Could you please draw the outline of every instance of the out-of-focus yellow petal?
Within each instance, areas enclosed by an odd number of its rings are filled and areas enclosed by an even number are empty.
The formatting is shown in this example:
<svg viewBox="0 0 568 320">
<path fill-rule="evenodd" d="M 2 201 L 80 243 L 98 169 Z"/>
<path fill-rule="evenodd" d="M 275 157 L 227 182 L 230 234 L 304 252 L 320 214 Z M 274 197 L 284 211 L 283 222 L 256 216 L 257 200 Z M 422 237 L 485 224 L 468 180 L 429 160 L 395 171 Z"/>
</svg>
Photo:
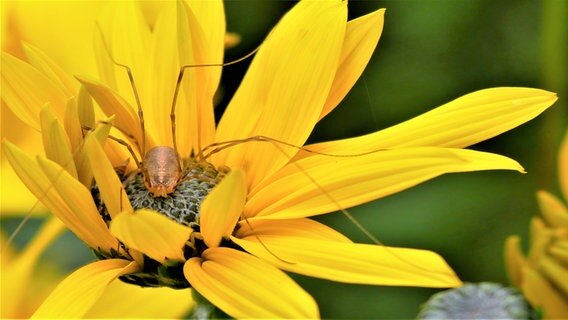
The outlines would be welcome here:
<svg viewBox="0 0 568 320">
<path fill-rule="evenodd" d="M 558 164 L 559 182 L 565 199 L 568 201 L 568 132 L 566 132 L 560 148 L 558 159 Z"/>
<path fill-rule="evenodd" d="M 508 88 L 504 87 L 487 89 L 474 92 L 461 97 L 433 110 L 407 121 L 380 131 L 359 137 L 315 144 L 306 147 L 311 150 L 328 153 L 356 153 L 389 148 L 426 146 L 450 147 L 459 148 L 466 147 L 495 136 L 512 129 L 534 118 L 553 104 L 557 99 L 556 94 L 542 90 L 529 88 Z"/>
<path fill-rule="evenodd" d="M 261 135 L 285 141 L 295 145 L 303 145 L 318 119 L 329 92 L 339 62 L 346 24 L 347 5 L 346 1 L 302 1 L 286 14 L 263 43 L 250 66 L 240 86 L 227 108 L 219 124 L 215 139 L 219 142 Z M 286 147 L 282 150 L 259 143 L 231 147 L 217 155 L 213 162 L 231 167 L 242 167 L 246 169 L 249 187 L 252 187 L 289 161 L 291 156 L 296 153 L 298 149 Z"/>
<path fill-rule="evenodd" d="M 362 244 L 344 243 L 333 241 L 318 240 L 289 236 L 264 236 L 259 233 L 260 243 L 257 237 L 249 236 L 243 239 L 232 238 L 233 241 L 250 253 L 284 270 L 306 275 L 340 282 L 364 284 L 402 286 L 437 287 L 456 287 L 462 284 L 453 271 L 439 255 L 431 251 Z"/>
<path fill-rule="evenodd" d="M 568 301 L 537 272 L 530 268 L 525 268 L 523 271 L 523 279 L 522 290 L 525 297 L 531 304 L 534 308 L 542 308 L 544 312 L 543 319 L 564 319 L 568 318 Z"/>
<path fill-rule="evenodd" d="M 560 262 L 566 265 L 568 265 L 568 241 L 562 241 L 554 244 L 549 248 L 549 254 Z"/>
<path fill-rule="evenodd" d="M 66 1 L 62 2 L 52 1 L 45 2 L 39 1 L 7 1 L 11 6 L 7 14 L 10 20 L 9 28 L 6 33 L 12 38 L 14 42 L 25 41 L 42 50 L 70 74 L 82 73 L 96 75 L 96 70 L 94 60 L 92 44 L 92 37 L 94 30 L 94 21 L 101 8 L 109 2 L 103 1 L 80 1 L 72 2 Z"/>
<path fill-rule="evenodd" d="M 1 74 L 2 88 L 1 93 L 2 99 L 15 115 L 28 125 L 38 131 L 40 127 L 39 120 L 40 108 L 48 101 L 58 116 L 62 119 L 67 98 L 64 92 L 46 76 L 28 64 L 6 53 L 1 52 Z"/>
<path fill-rule="evenodd" d="M 568 208 L 558 199 L 547 191 L 537 191 L 537 196 L 541 212 L 547 224 L 553 228 L 566 228 L 568 231 Z"/>
<path fill-rule="evenodd" d="M 124 283 L 121 281 L 113 281 L 108 286 L 101 297 L 91 309 L 85 314 L 85 318 L 160 318 L 179 319 L 184 317 L 190 311 L 194 304 L 191 298 L 191 289 L 178 290 L 165 287 L 153 288 L 146 288 Z"/>
<path fill-rule="evenodd" d="M 383 28 L 385 8 L 376 11 L 348 22 L 339 65 L 328 97 L 321 114 L 320 119 L 333 110 L 348 93 L 362 73 L 378 43 Z"/>
<path fill-rule="evenodd" d="M 68 96 L 75 95 L 78 88 L 78 84 L 76 80 L 72 78 L 72 76 L 64 71 L 48 56 L 38 48 L 28 44 L 24 44 L 23 48 L 29 63 L 38 70 L 51 79 L 52 83 L 57 86 Z"/>
<path fill-rule="evenodd" d="M 568 279 L 568 268 L 558 263 L 561 261 L 556 261 L 549 257 L 545 257 L 539 261 L 539 267 L 543 276 L 547 278 L 550 283 L 554 284 L 559 293 L 565 297 L 568 297 L 568 281 L 565 280 Z"/>
<path fill-rule="evenodd" d="M 246 179 L 244 173 L 238 169 L 232 171 L 206 196 L 201 205 L 200 212 L 200 225 L 205 244 L 210 248 L 218 246 L 223 238 L 227 238 L 231 235 L 236 224 L 243 210 L 247 195 Z"/>
<path fill-rule="evenodd" d="M 51 111 L 50 107 L 47 105 L 42 108 L 40 115 L 40 119 L 42 130 L 43 143 L 47 158 L 57 163 L 64 168 L 70 174 L 75 178 L 78 178 L 77 171 L 75 166 L 73 154 L 68 136 L 63 127 Z"/>
<path fill-rule="evenodd" d="M 18 318 L 24 316 L 29 316 L 22 313 L 22 309 L 28 304 L 24 300 L 25 291 L 29 289 L 32 272 L 39 257 L 48 245 L 52 243 L 54 239 L 58 237 L 64 229 L 64 225 L 56 218 L 51 218 L 46 222 L 21 254 L 15 259 L 11 261 L 4 254 L 4 245 L 2 248 L 1 292 L 0 314 L 2 318 Z"/>
<path fill-rule="evenodd" d="M 139 266 L 135 263 L 130 261 L 119 259 L 110 259 L 94 262 L 75 271 L 62 282 L 57 287 L 34 314 L 31 318 L 79 318 L 84 316 L 86 312 L 90 309 L 103 294 L 107 286 L 114 280 L 121 275 L 138 271 Z"/>
<path fill-rule="evenodd" d="M 90 94 L 108 116 L 112 115 L 116 115 L 115 126 L 122 131 L 131 135 L 141 144 L 142 139 L 142 133 L 140 123 L 137 115 L 127 101 L 123 99 L 120 95 L 104 85 L 94 80 L 81 77 L 77 78 L 85 87 Z M 148 134 L 146 134 L 146 148 L 148 149 L 152 145 Z"/>
<path fill-rule="evenodd" d="M 133 210 L 127 195 L 120 180 L 116 174 L 110 162 L 106 156 L 100 144 L 93 135 L 89 135 L 85 140 L 85 146 L 89 162 L 96 181 L 108 211 L 112 219 L 121 212 L 124 211 L 130 212 Z"/>
<path fill-rule="evenodd" d="M 508 273 L 509 279 L 515 286 L 520 287 L 522 283 L 522 271 L 524 267 L 528 266 L 527 261 L 522 252 L 520 244 L 520 238 L 517 236 L 511 236 L 506 239 L 505 245 L 505 260 Z"/>
<path fill-rule="evenodd" d="M 380 151 L 353 157 L 333 157 L 317 155 L 302 159 L 283 168 L 250 193 L 245 209 L 245 216 L 261 216 L 269 218 L 297 218 L 321 214 L 357 205 L 395 193 L 446 173 L 501 169 L 523 171 L 522 167 L 514 160 L 495 154 L 459 149 L 421 147 L 423 148 L 406 148 Z"/>
<path fill-rule="evenodd" d="M 83 193 L 83 199 L 92 199 L 89 191 L 62 168 L 48 159 L 37 159 L 43 164 L 42 168 L 17 147 L 5 140 L 3 146 L 8 160 L 20 178 L 33 194 L 53 213 L 82 240 L 91 247 L 95 248 L 99 247 L 107 251 L 118 246 L 116 239 L 109 233 L 98 212 L 92 203 L 83 207 L 76 200 L 82 196 L 77 193 Z M 73 198 L 67 195 L 61 195 L 59 191 L 66 192 L 71 189 Z M 75 212 L 71 207 L 80 208 Z"/>
<path fill-rule="evenodd" d="M 111 232 L 129 248 L 133 248 L 145 254 L 155 260 L 163 263 L 167 260 L 185 261 L 183 250 L 184 245 L 188 240 L 192 232 L 191 228 L 177 223 L 157 212 L 150 210 L 142 209 L 132 213 L 124 213 L 119 215 L 112 220 L 110 228 Z"/>
<path fill-rule="evenodd" d="M 27 188 L 24 184 L 18 177 L 10 165 L 2 152 L 0 159 L 0 168 L 1 172 L 0 187 L 0 213 L 2 217 L 13 215 L 17 215 L 28 214 L 33 208 L 33 214 L 43 214 L 46 212 L 45 208 Z M 0 139 L 10 141 L 29 154 L 42 154 L 43 150 L 41 133 L 33 130 L 22 130 L 26 125 L 17 117 L 10 110 L 3 101 L 0 101 Z M 1 5 L 6 4 L 2 1 Z"/>
<path fill-rule="evenodd" d="M 185 263 L 184 274 L 195 290 L 217 307 L 229 315 L 236 318 L 319 318 L 319 312 L 316 304 L 312 297 L 285 274 L 276 268 L 246 253 L 227 248 L 219 247 L 207 249 L 203 254 L 201 258 L 192 258 Z"/>
<path fill-rule="evenodd" d="M 256 234 L 260 235 L 261 239 L 267 236 L 284 236 L 301 237 L 318 240 L 336 241 L 349 243 L 353 242 L 340 233 L 329 227 L 313 220 L 304 218 L 298 219 L 275 220 L 255 219 L 253 218 L 246 221 L 240 221 L 240 226 L 235 236 L 239 238 L 242 238 Z"/>
</svg>

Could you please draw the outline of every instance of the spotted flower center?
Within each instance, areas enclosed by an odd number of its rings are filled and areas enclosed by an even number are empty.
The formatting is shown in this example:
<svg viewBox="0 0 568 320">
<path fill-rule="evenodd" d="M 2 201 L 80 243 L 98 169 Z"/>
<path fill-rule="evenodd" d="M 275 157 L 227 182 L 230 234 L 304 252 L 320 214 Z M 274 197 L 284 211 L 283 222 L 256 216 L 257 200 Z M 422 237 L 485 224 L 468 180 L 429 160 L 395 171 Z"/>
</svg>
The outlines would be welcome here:
<svg viewBox="0 0 568 320">
<path fill-rule="evenodd" d="M 200 205 L 207 195 L 223 178 L 230 170 L 226 167 L 215 168 L 211 163 L 187 160 L 180 179 L 174 191 L 165 197 L 156 196 L 148 190 L 144 183 L 144 177 L 140 170 L 131 173 L 122 180 L 125 191 L 134 210 L 141 209 L 151 209 L 160 213 L 174 221 L 190 227 L 199 232 L 199 225 Z M 183 275 L 183 265 L 164 265 L 144 255 L 144 271 L 121 276 L 120 279 L 125 282 L 145 287 L 158 287 L 165 286 L 175 288 L 188 288 L 189 284 Z M 112 219 L 95 184 L 92 189 L 93 198 L 104 221 L 109 225 Z M 205 250 L 205 245 L 201 239 L 194 239 L 192 247 L 183 248 L 188 259 L 198 251 Z M 95 253 L 101 260 L 121 255 L 117 252 L 106 253 L 95 250 Z M 127 252 L 128 248 L 122 246 Z"/>
<path fill-rule="evenodd" d="M 181 178 L 174 191 L 166 197 L 155 196 L 145 187 L 143 174 L 139 170 L 132 173 L 123 180 L 124 189 L 134 210 L 141 209 L 152 209 L 181 224 L 194 227 L 199 222 L 200 206 L 205 197 L 223 178 L 228 173 L 229 169 L 225 167 L 215 168 L 212 164 L 205 162 L 197 162 L 189 160 L 183 171 Z M 110 223 L 110 215 L 100 196 L 97 186 L 95 185 L 92 190 L 94 198 L 100 213 L 106 223 Z"/>
</svg>

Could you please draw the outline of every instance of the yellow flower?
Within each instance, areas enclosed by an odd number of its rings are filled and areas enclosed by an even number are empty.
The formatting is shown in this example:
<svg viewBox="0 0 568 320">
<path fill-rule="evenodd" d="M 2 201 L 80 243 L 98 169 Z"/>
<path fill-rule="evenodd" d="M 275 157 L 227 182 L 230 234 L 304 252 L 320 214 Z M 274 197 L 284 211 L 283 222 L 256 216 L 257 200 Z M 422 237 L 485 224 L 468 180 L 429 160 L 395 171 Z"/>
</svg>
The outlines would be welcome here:
<svg viewBox="0 0 568 320">
<path fill-rule="evenodd" d="M 173 123 L 169 117 L 180 65 L 221 64 L 226 30 L 221 1 L 166 3 L 151 28 L 137 7 L 128 2 L 113 3 L 100 17 L 101 35 L 96 34 L 95 51 L 100 78 L 78 75 L 81 87 L 38 49 L 26 46 L 30 65 L 8 55 L 2 55 L 3 100 L 28 125 L 41 131 L 46 155 L 32 159 L 12 143 L 4 143 L 6 157 L 29 189 L 83 241 L 95 250 L 101 260 L 79 269 L 61 283 L 35 315 L 39 317 L 82 317 L 115 279 L 143 286 L 190 287 L 232 317 L 319 317 L 316 301 L 281 270 L 347 283 L 437 287 L 460 286 L 460 281 L 440 256 L 430 251 L 353 243 L 341 234 L 308 218 L 364 203 L 400 191 L 445 173 L 498 169 L 524 171 L 518 163 L 505 157 L 461 148 L 492 137 L 532 119 L 556 101 L 556 95 L 542 90 L 523 88 L 493 88 L 472 93 L 397 126 L 361 137 L 306 146 L 300 151 L 296 146 L 303 146 L 317 121 L 335 108 L 360 76 L 378 42 L 382 30 L 384 9 L 348 22 L 346 1 L 302 1 L 284 16 L 262 45 L 218 126 L 214 123 L 212 100 L 220 79 L 220 67 L 185 68 Z M 175 160 L 167 170 L 153 172 L 154 155 L 143 161 L 139 172 L 132 161 L 125 170 L 125 159 L 147 156 L 152 147 L 166 147 L 157 153 L 162 154 L 174 146 L 183 159 L 179 169 Z M 124 69 L 111 60 L 130 66 L 144 114 L 144 131 L 138 118 L 136 96 Z M 169 178 L 163 171 L 169 172 L 177 188 L 172 193 L 148 182 L 153 176 Z M 130 143 L 134 156 L 107 138 L 109 132 Z M 83 139 L 81 125 L 94 129 Z M 125 179 L 114 170 L 119 167 L 128 172 Z"/>
<path fill-rule="evenodd" d="M 0 266 L 1 276 L 1 293 L 0 314 L 2 318 L 27 318 L 31 316 L 64 276 L 60 271 L 48 265 L 37 266 L 38 260 L 47 247 L 59 236 L 64 229 L 64 225 L 54 217 L 47 221 L 21 253 L 15 253 L 11 246 L 2 237 Z M 143 290 L 117 281 L 107 288 L 103 297 L 93 305 L 86 314 L 87 317 L 180 317 L 187 313 L 193 305 L 192 301 L 186 298 L 188 290 L 172 290 L 168 288 L 155 288 Z M 173 300 L 180 302 L 174 305 L 168 304 Z M 119 297 L 130 297 L 124 300 Z"/>
<path fill-rule="evenodd" d="M 528 257 L 523 256 L 520 244 L 520 237 L 511 235 L 507 240 L 505 245 L 508 270 L 509 276 L 514 285 L 520 288 L 526 298 L 534 308 L 541 309 L 544 319 L 561 319 L 568 318 L 568 265 L 568 209 L 563 201 L 545 191 L 538 191 L 537 196 L 543 217 L 533 217 L 531 224 L 531 240 Z M 568 132 L 562 144 L 558 161 L 561 187 L 564 194 L 564 200 L 568 199 Z"/>
</svg>

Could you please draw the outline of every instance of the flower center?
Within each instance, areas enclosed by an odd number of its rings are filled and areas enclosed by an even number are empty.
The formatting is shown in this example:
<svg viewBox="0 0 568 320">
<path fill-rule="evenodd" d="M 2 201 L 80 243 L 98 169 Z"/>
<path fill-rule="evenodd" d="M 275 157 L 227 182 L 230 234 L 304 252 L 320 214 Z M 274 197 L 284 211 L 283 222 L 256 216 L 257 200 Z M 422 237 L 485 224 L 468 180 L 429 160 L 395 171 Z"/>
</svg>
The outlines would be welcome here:
<svg viewBox="0 0 568 320">
<path fill-rule="evenodd" d="M 181 224 L 189 226 L 193 226 L 199 223 L 200 206 L 205 197 L 222 179 L 230 170 L 226 167 L 215 168 L 212 164 L 205 162 L 197 162 L 188 160 L 183 171 L 182 176 L 174 191 L 166 197 L 156 197 L 145 187 L 143 174 L 139 171 L 134 172 L 127 176 L 123 181 L 124 188 L 131 204 L 134 210 L 141 209 L 152 209 Z M 98 189 L 95 184 L 92 190 L 94 198 L 100 213 L 107 224 L 110 222 L 110 215 L 99 194 Z"/>
<path fill-rule="evenodd" d="M 122 180 L 125 191 L 134 210 L 141 209 L 152 209 L 181 224 L 192 227 L 195 231 L 199 232 L 199 223 L 200 205 L 206 196 L 223 178 L 229 172 L 229 168 L 225 167 L 215 168 L 212 164 L 205 162 L 196 162 L 192 160 L 185 160 L 181 178 L 173 192 L 164 197 L 155 196 L 145 187 L 143 174 L 139 170 L 132 173 Z M 183 264 L 174 264 L 164 265 L 144 255 L 144 267 L 142 271 L 121 276 L 122 281 L 144 287 L 160 287 L 165 286 L 178 289 L 190 286 L 183 274 Z M 96 205 L 103 219 L 109 225 L 112 219 L 100 195 L 98 187 L 94 185 L 91 191 Z M 197 239 L 193 244 L 194 248 L 185 247 L 187 259 L 197 251 L 204 250 L 205 246 L 202 240 Z M 96 255 L 101 259 L 114 258 L 114 253 L 105 253 L 94 249 Z M 123 245 L 124 250 L 129 250 Z"/>
</svg>

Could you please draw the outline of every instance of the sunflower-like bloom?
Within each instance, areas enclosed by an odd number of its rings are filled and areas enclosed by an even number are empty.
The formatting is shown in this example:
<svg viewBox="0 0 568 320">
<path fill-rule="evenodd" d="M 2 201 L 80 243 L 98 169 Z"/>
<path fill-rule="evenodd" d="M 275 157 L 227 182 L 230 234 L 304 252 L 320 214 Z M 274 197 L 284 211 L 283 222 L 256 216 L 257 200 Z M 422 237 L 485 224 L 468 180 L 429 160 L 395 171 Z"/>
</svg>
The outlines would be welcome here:
<svg viewBox="0 0 568 320">
<path fill-rule="evenodd" d="M 563 319 L 568 318 L 568 267 L 568 209 L 563 201 L 545 191 L 538 191 L 537 196 L 543 218 L 534 216 L 531 223 L 531 241 L 528 256 L 523 255 L 520 243 L 520 237 L 511 235 L 506 241 L 505 248 L 508 273 L 513 284 L 520 288 L 525 297 L 533 307 L 540 311 L 544 319 Z M 560 182 L 565 200 L 568 199 L 568 134 L 564 137 L 559 156 L 559 166 Z"/>
<path fill-rule="evenodd" d="M 462 149 L 515 127 L 537 116 L 557 100 L 554 93 L 528 88 L 495 88 L 472 93 L 399 125 L 361 137 L 303 146 L 316 123 L 338 105 L 363 71 L 382 32 L 384 9 L 348 22 L 346 1 L 302 1 L 286 14 L 262 44 L 240 86 L 216 127 L 213 114 L 213 97 L 219 83 L 220 67 L 179 67 L 222 63 L 225 29 L 222 2 L 167 2 L 151 27 L 136 6 L 127 2 L 115 3 L 102 13 L 95 39 L 95 51 L 100 77 L 77 75 L 80 86 L 37 48 L 25 46 L 30 65 L 4 53 L 2 57 L 3 99 L 25 123 L 41 131 L 46 155 L 33 159 L 11 142 L 4 143 L 6 157 L 29 189 L 82 240 L 93 248 L 100 260 L 83 267 L 64 280 L 35 315 L 81 317 L 117 278 L 127 283 L 145 287 L 191 288 L 231 317 L 263 317 L 312 318 L 320 316 L 315 300 L 281 270 L 335 281 L 364 284 L 437 287 L 454 287 L 462 284 L 440 256 L 430 251 L 353 243 L 343 235 L 309 217 L 354 206 L 404 190 L 445 173 L 498 169 L 524 171 L 518 163 L 504 156 Z M 135 81 L 130 81 L 122 64 L 128 66 Z M 139 165 L 127 159 L 143 159 Z"/>
</svg>

